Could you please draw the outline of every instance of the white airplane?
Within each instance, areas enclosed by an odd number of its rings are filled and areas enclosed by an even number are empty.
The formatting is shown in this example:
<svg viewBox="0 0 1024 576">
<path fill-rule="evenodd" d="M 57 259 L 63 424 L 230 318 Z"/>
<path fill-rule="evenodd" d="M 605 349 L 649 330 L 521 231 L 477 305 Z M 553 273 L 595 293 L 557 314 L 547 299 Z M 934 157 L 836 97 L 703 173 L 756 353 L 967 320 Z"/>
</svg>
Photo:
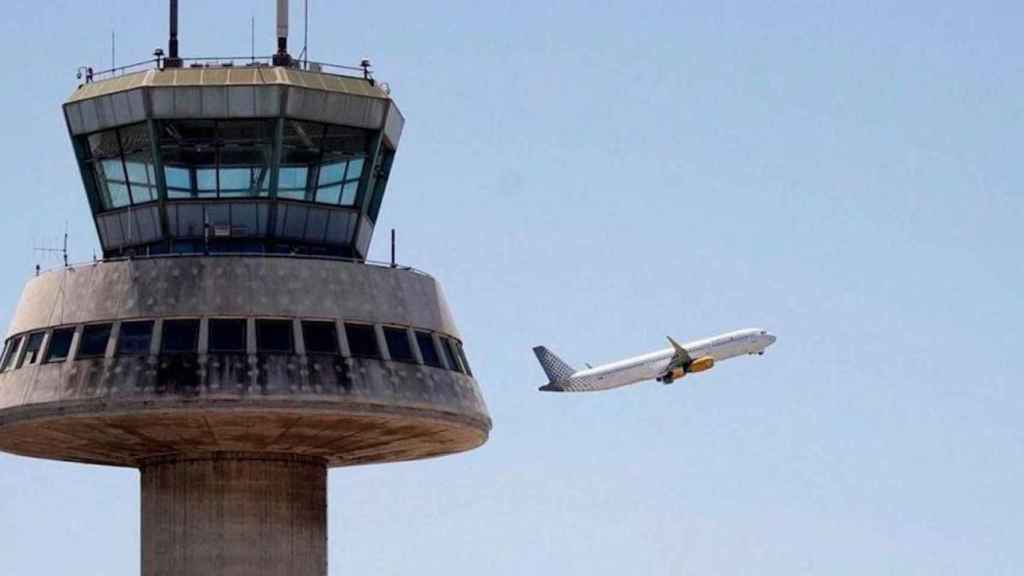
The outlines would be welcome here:
<svg viewBox="0 0 1024 576">
<path fill-rule="evenodd" d="M 533 349 L 550 382 L 538 389 L 542 391 L 563 392 L 580 392 L 605 390 L 624 386 L 647 380 L 656 380 L 668 385 L 687 374 L 705 371 L 713 367 L 717 362 L 745 354 L 763 355 L 766 348 L 776 341 L 776 337 L 764 329 L 745 329 L 681 345 L 670 337 L 671 348 L 600 366 L 577 371 L 545 347 L 540 345 Z"/>
</svg>

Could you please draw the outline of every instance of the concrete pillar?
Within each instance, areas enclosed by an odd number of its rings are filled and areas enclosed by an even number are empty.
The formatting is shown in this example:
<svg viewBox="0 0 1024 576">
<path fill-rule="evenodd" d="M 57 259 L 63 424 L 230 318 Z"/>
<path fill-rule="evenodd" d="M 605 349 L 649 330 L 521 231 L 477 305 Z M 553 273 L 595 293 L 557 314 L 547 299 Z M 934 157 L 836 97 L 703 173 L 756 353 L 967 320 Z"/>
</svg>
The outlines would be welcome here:
<svg viewBox="0 0 1024 576">
<path fill-rule="evenodd" d="M 197 575 L 238 576 L 325 576 L 327 572 L 326 533 L 326 466 L 323 460 L 296 455 L 218 452 L 204 455 L 158 457 L 141 462 L 142 528 L 142 576 L 193 576 Z"/>
</svg>

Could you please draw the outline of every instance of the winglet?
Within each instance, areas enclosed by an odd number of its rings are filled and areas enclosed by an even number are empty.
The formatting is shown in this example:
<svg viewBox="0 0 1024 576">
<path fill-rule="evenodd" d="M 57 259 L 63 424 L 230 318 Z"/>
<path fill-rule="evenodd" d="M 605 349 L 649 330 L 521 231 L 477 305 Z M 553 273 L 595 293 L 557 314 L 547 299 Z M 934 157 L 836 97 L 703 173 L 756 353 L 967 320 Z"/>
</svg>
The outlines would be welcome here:
<svg viewBox="0 0 1024 576">
<path fill-rule="evenodd" d="M 689 364 L 692 360 L 686 349 L 670 336 L 667 337 L 675 351 L 674 363 L 682 365 Z"/>
</svg>

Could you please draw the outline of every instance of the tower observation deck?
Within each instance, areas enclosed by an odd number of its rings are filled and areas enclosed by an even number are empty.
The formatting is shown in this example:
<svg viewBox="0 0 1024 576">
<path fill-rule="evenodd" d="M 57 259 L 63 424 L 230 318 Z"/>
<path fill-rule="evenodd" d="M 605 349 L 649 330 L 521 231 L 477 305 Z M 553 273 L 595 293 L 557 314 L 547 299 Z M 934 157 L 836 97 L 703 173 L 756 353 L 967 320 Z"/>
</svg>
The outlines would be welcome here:
<svg viewBox="0 0 1024 576">
<path fill-rule="evenodd" d="M 169 54 L 135 68 L 88 76 L 62 107 L 104 256 L 101 261 L 44 273 L 27 282 L 0 354 L 0 450 L 27 456 L 135 468 L 141 470 L 142 570 L 144 575 L 247 574 L 326 575 L 326 480 L 328 467 L 413 460 L 469 450 L 485 443 L 492 424 L 440 284 L 424 272 L 365 260 L 405 122 L 392 97 L 363 68 L 335 69 L 292 59 L 287 52 L 287 2 L 279 1 L 278 52 L 270 61 L 185 60 L 177 55 L 176 1 L 172 0 Z"/>
</svg>

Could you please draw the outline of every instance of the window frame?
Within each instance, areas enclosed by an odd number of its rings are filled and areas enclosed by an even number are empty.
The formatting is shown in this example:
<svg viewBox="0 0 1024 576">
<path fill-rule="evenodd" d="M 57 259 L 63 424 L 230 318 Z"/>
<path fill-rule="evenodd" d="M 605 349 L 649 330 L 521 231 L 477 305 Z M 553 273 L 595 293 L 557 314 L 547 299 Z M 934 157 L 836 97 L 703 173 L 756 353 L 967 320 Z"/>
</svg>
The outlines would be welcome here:
<svg viewBox="0 0 1024 576">
<path fill-rule="evenodd" d="M 25 345 L 23 346 L 16 363 L 14 367 L 15 370 L 19 369 L 26 365 L 31 366 L 41 363 L 43 349 L 45 342 L 46 330 L 30 332 L 26 336 Z M 29 349 L 36 337 L 38 337 L 38 344 L 34 351 Z M 29 354 L 34 354 L 33 358 L 29 360 Z"/>
<path fill-rule="evenodd" d="M 201 320 L 197 318 L 167 318 L 162 321 L 161 330 L 160 355 L 167 355 L 198 354 L 199 343 L 200 339 L 200 333 L 202 326 Z M 169 340 L 167 337 L 169 327 L 180 326 L 194 323 L 195 328 L 194 333 L 194 342 L 190 349 L 180 349 L 168 350 L 168 344 Z"/>
<path fill-rule="evenodd" d="M 444 369 L 444 364 L 441 355 L 437 348 L 436 343 L 431 332 L 422 330 L 414 330 L 415 335 L 420 352 L 424 365 L 436 368 Z M 429 361 L 426 352 L 425 354 L 422 340 L 426 340 L 429 344 L 429 349 L 433 357 L 434 361 Z"/>
<path fill-rule="evenodd" d="M 295 339 L 293 322 L 291 319 L 271 318 L 257 318 L 255 321 L 255 330 L 257 349 L 257 353 L 262 354 L 295 354 Z M 266 334 L 261 330 L 261 326 L 266 327 L 275 324 L 287 325 L 288 345 L 287 349 L 279 349 L 265 348 L 263 345 L 263 334 Z"/>
<path fill-rule="evenodd" d="M 340 355 L 340 341 L 337 329 L 337 324 L 335 321 L 321 320 L 302 320 L 300 321 L 305 351 L 306 355 L 331 356 L 335 356 Z M 331 334 L 333 338 L 333 351 L 316 350 L 311 351 L 309 334 L 307 328 L 311 328 L 318 325 L 325 327 L 330 326 Z"/>
<path fill-rule="evenodd" d="M 392 361 L 418 364 L 414 348 L 406 328 L 398 326 L 388 325 L 383 325 L 382 330 L 384 337 L 385 344 L 387 345 L 389 356 Z M 393 349 L 392 342 L 388 336 L 390 334 L 400 334 L 404 341 L 408 351 L 408 356 L 405 358 L 396 358 Z"/>
<path fill-rule="evenodd" d="M 106 351 L 109 346 L 110 339 L 112 334 L 113 323 L 97 323 L 87 324 L 83 326 L 77 349 L 75 351 L 75 360 L 86 359 L 102 358 L 106 356 Z M 93 329 L 100 329 L 105 327 L 107 332 L 104 342 L 103 351 L 99 353 L 83 353 L 83 348 L 87 342 L 87 333 Z"/>
<path fill-rule="evenodd" d="M 152 348 L 155 320 L 131 320 L 129 321 L 122 321 L 119 327 L 115 356 L 121 357 L 142 356 L 149 355 Z M 148 333 L 146 349 L 142 351 L 125 352 L 124 349 L 125 326 L 141 326 L 149 325 Z"/>
<path fill-rule="evenodd" d="M 74 344 L 74 339 L 76 327 L 65 327 L 63 328 L 55 328 L 51 331 L 50 336 L 46 344 L 46 350 L 43 356 L 42 363 L 57 363 L 66 361 L 72 354 L 72 348 Z M 63 356 L 59 357 L 54 357 L 52 353 L 58 334 L 69 333 L 70 335 L 67 344 L 67 349 Z"/>
<path fill-rule="evenodd" d="M 248 321 L 246 318 L 240 318 L 223 317 L 219 318 L 209 318 L 207 322 L 207 352 L 218 354 L 246 354 L 248 351 L 248 340 L 249 336 Z M 242 328 L 242 340 L 240 348 L 232 348 L 216 346 L 214 344 L 215 325 L 225 325 L 229 323 L 236 324 L 240 324 Z"/>
<path fill-rule="evenodd" d="M 349 352 L 352 357 L 362 358 L 383 359 L 380 343 L 377 339 L 376 327 L 372 324 L 363 322 L 351 322 L 345 321 L 344 326 L 349 347 Z M 372 354 L 362 351 L 357 352 L 353 344 L 354 341 L 360 341 L 359 337 L 354 339 L 352 329 L 357 330 L 361 330 L 368 329 L 372 338 L 367 341 L 372 342 L 373 348 Z"/>
</svg>

